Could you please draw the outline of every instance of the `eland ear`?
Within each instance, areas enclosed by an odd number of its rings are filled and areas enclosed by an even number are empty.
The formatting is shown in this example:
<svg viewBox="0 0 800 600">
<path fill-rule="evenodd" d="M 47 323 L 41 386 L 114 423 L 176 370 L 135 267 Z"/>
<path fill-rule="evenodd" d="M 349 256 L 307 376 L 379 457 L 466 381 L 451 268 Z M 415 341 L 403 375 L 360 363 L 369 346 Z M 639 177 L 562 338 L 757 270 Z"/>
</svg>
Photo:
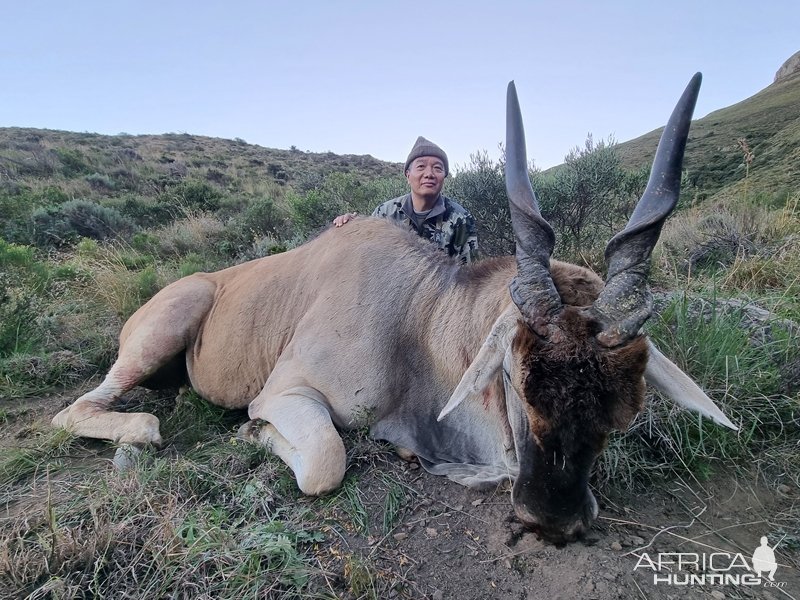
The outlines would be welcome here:
<svg viewBox="0 0 800 600">
<path fill-rule="evenodd" d="M 510 345 L 515 332 L 519 314 L 515 306 L 511 305 L 496 320 L 489 334 L 472 362 L 464 374 L 455 390 L 437 418 L 439 422 L 468 397 L 480 394 L 493 380 L 502 365 L 507 349 Z"/>
<path fill-rule="evenodd" d="M 705 416 L 717 423 L 738 432 L 738 427 L 734 425 L 692 379 L 658 350 L 652 342 L 648 340 L 649 358 L 645 373 L 646 381 L 665 396 L 680 406 Z"/>
</svg>

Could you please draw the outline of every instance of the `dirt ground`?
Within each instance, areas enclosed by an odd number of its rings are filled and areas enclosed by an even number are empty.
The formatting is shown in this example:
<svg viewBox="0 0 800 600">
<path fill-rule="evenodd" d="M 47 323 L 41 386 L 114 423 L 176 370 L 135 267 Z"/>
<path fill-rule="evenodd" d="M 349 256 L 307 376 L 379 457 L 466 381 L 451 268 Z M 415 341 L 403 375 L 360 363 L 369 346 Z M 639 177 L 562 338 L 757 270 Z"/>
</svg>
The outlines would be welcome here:
<svg viewBox="0 0 800 600">
<path fill-rule="evenodd" d="M 735 470 L 736 475 L 717 474 L 708 482 L 669 480 L 645 493 L 598 496 L 600 517 L 584 540 L 558 548 L 523 530 L 513 516 L 508 489 L 481 493 L 424 472 L 415 462 L 405 462 L 384 447 L 377 447 L 353 465 L 371 519 L 380 520 L 382 476 L 389 475 L 405 487 L 407 501 L 397 524 L 386 534 L 363 535 L 345 531 L 317 550 L 317 560 L 324 568 L 315 585 L 345 599 L 357 597 L 344 584 L 344 565 L 336 556 L 355 555 L 374 566 L 373 574 L 384 580 L 388 598 L 475 599 L 495 598 L 551 600 L 581 598 L 603 600 L 621 598 L 665 599 L 692 598 L 800 598 L 800 555 L 795 544 L 782 542 L 779 524 L 800 499 L 800 491 L 782 486 L 772 489 L 757 473 Z M 734 583 L 677 585 L 666 580 L 670 574 L 680 577 L 700 574 L 704 570 L 688 564 L 714 555 L 715 567 L 731 575 L 746 572 L 732 563 L 740 553 L 748 564 L 763 535 L 775 549 L 777 565 L 774 584 L 738 585 Z M 1 427 L 0 447 L 14 445 L 33 421 L 49 420 L 73 393 L 20 404 L 16 418 Z M 21 506 L 4 493 L 6 505 L 0 508 L 0 518 L 17 517 Z M 656 574 L 651 566 L 660 556 L 677 561 L 676 553 L 683 553 L 681 568 L 667 564 Z M 113 448 L 94 458 L 96 468 L 109 469 Z M 313 509 L 315 499 L 302 499 Z"/>
</svg>

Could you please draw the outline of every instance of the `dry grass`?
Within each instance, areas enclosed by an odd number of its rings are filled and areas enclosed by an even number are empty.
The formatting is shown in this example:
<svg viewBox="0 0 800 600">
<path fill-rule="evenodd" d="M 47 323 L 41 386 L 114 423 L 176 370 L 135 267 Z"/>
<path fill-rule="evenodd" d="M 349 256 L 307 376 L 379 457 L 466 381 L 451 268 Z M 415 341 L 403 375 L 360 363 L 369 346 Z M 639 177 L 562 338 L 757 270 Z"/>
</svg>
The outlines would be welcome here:
<svg viewBox="0 0 800 600">
<path fill-rule="evenodd" d="M 190 253 L 204 254 L 222 237 L 225 231 L 225 225 L 212 215 L 201 213 L 188 213 L 185 217 L 159 229 L 154 230 L 152 234 L 157 238 L 159 255 L 166 257 L 180 257 Z"/>
<path fill-rule="evenodd" d="M 110 469 L 70 468 L 56 450 L 30 456 L 35 469 L 16 470 L 16 476 L 7 480 L 7 517 L 0 519 L 0 597 L 7 598 L 246 598 L 330 598 L 352 593 L 352 597 L 385 598 L 391 588 L 408 585 L 402 577 L 378 566 L 378 558 L 352 550 L 345 539 L 352 535 L 377 535 L 387 539 L 403 514 L 412 490 L 404 483 L 388 475 L 376 476 L 364 485 L 352 471 L 376 470 L 385 457 L 386 449 L 352 436 L 347 440 L 351 470 L 341 491 L 324 499 L 300 498 L 290 471 L 276 458 L 268 455 L 265 448 L 233 439 L 230 413 L 213 408 L 191 393 L 171 409 L 162 397 L 153 396 L 169 442 L 164 451 L 145 450 L 134 469 L 121 474 Z M 73 448 L 72 455 L 86 454 L 86 449 Z M 371 541 L 373 554 L 381 547 Z"/>
</svg>

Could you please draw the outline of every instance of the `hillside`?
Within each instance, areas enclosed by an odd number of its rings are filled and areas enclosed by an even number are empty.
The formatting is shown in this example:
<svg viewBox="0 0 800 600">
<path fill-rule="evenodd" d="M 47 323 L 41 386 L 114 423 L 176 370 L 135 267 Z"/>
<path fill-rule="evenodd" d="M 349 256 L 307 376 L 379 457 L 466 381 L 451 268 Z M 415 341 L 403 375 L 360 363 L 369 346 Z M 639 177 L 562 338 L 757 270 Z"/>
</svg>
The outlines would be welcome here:
<svg viewBox="0 0 800 600">
<path fill-rule="evenodd" d="M 800 187 L 800 71 L 789 76 L 778 80 L 755 95 L 732 106 L 715 111 L 693 122 L 684 165 L 691 185 L 699 198 L 724 198 L 733 196 L 742 191 L 746 173 L 745 152 L 738 140 L 745 140 L 752 154 L 748 177 L 748 186 L 781 200 Z M 617 149 L 624 165 L 635 169 L 649 164 L 663 127 L 630 141 L 618 144 Z"/>
<path fill-rule="evenodd" d="M 146 193 L 162 186 L 171 179 L 196 178 L 223 185 L 227 182 L 250 180 L 273 181 L 280 185 L 289 184 L 299 188 L 311 188 L 331 172 L 343 172 L 371 178 L 398 174 L 400 166 L 365 155 L 342 155 L 267 148 L 247 143 L 241 139 L 231 140 L 184 134 L 144 135 L 106 135 L 25 128 L 0 128 L 0 179 L 11 180 L 69 180 L 96 173 L 106 177 L 105 186 Z"/>
</svg>

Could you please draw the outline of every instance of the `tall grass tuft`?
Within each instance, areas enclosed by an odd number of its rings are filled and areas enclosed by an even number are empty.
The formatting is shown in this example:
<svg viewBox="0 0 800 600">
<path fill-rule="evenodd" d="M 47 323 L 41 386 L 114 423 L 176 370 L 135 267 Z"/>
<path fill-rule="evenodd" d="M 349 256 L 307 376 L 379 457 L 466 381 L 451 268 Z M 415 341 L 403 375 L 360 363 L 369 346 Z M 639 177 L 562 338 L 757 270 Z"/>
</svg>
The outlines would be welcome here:
<svg viewBox="0 0 800 600">
<path fill-rule="evenodd" d="M 598 479 L 602 485 L 621 484 L 625 487 L 635 487 L 671 473 L 689 471 L 699 478 L 707 478 L 712 472 L 732 469 L 755 460 L 766 450 L 784 446 L 788 451 L 769 468 L 772 477 L 779 477 L 791 464 L 800 462 L 800 449 L 792 442 L 800 437 L 800 406 L 797 398 L 786 394 L 787 385 L 798 385 L 785 379 L 789 376 L 786 366 L 798 361 L 797 329 L 759 309 L 753 311 L 744 303 L 721 299 L 713 290 L 704 296 L 680 293 L 669 299 L 649 328 L 649 334 L 659 348 L 695 380 L 741 430 L 734 432 L 666 402 L 656 394 L 651 397 L 645 410 L 625 434 L 613 437 L 598 466 Z"/>
</svg>

